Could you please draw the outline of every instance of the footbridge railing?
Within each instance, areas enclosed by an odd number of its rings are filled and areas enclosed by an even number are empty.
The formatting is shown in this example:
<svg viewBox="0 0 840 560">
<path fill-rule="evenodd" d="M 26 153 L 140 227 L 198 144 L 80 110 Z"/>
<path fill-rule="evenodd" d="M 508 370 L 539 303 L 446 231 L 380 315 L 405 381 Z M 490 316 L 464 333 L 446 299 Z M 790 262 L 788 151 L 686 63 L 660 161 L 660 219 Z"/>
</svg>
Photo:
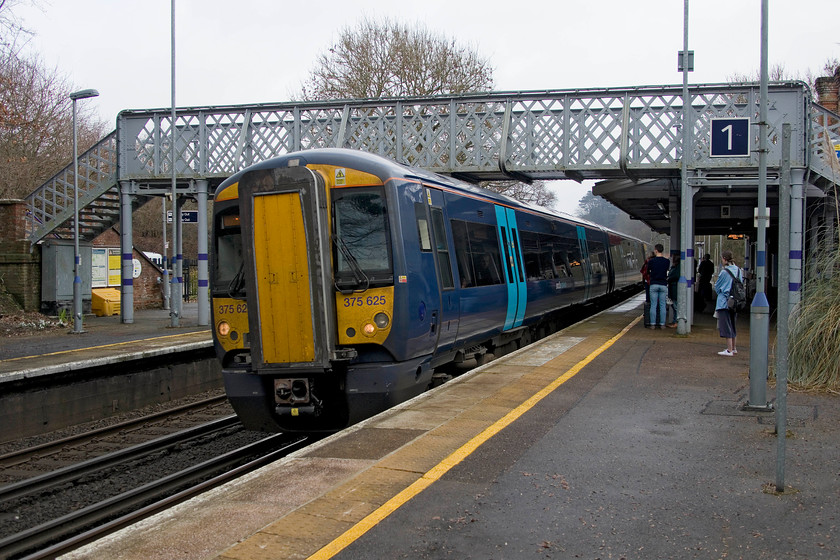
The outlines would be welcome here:
<svg viewBox="0 0 840 560">
<path fill-rule="evenodd" d="M 178 109 L 174 124 L 169 109 L 121 112 L 116 131 L 80 158 L 80 188 L 91 197 L 122 181 L 132 181 L 140 188 L 157 189 L 171 181 L 173 164 L 180 182 L 203 178 L 215 183 L 251 164 L 288 152 L 321 147 L 345 147 L 373 152 L 411 165 L 476 181 L 508 178 L 531 179 L 569 179 L 650 178 L 678 175 L 681 166 L 683 113 L 681 86 L 610 89 L 509 92 L 446 97 L 360 100 Z M 757 166 L 759 84 L 691 86 L 688 125 L 690 129 L 689 166 L 707 173 L 754 174 Z M 832 164 L 825 143 L 839 142 L 836 116 L 812 104 L 807 86 L 800 82 L 772 84 L 769 88 L 769 167 L 778 167 L 781 160 L 780 126 L 787 121 L 793 126 L 792 166 L 811 167 L 814 174 L 830 173 Z M 72 165 L 28 197 L 32 219 L 30 241 L 37 242 L 68 218 L 67 201 L 72 209 Z M 721 117 L 749 117 L 752 150 L 747 158 L 719 158 L 710 156 L 710 119 Z M 174 131 L 176 155 L 173 163 L 171 152 Z"/>
</svg>

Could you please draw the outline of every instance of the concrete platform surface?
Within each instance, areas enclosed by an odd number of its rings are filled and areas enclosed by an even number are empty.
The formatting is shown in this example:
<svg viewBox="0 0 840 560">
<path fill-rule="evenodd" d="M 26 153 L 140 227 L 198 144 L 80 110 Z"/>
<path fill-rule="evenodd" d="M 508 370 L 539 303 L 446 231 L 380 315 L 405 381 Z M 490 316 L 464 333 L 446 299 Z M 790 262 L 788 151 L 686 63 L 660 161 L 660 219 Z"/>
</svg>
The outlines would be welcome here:
<svg viewBox="0 0 840 560">
<path fill-rule="evenodd" d="M 679 337 L 671 330 L 645 330 L 640 322 L 641 300 L 635 300 L 582 322 L 282 460 L 65 556 L 69 558 L 220 558 L 228 560 L 296 558 L 511 558 L 647 559 L 652 558 L 839 558 L 837 528 L 840 517 L 840 445 L 838 398 L 832 395 L 790 393 L 787 409 L 789 420 L 785 452 L 785 493 L 775 493 L 778 448 L 773 413 L 740 411 L 749 387 L 748 323 L 739 324 L 739 355 L 729 358 L 716 355 L 723 348 L 710 315 L 699 315 L 689 337 Z"/>
<path fill-rule="evenodd" d="M 135 311 L 135 323 L 127 324 L 121 323 L 119 316 L 104 317 L 86 316 L 83 322 L 83 332 L 79 334 L 72 333 L 72 326 L 68 329 L 56 329 L 8 338 L 0 338 L 0 383 L 47 375 L 95 366 L 146 358 L 166 353 L 212 347 L 212 339 L 209 326 L 197 326 L 197 303 L 184 303 L 179 327 L 170 327 L 169 311 L 160 309 Z"/>
</svg>

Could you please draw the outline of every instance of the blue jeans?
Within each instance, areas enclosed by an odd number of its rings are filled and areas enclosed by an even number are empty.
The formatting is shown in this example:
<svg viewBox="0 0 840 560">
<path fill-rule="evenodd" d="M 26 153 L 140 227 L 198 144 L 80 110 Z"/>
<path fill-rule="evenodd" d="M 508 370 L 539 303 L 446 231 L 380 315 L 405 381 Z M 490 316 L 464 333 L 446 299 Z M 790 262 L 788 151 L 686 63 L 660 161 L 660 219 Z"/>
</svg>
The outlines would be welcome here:
<svg viewBox="0 0 840 560">
<path fill-rule="evenodd" d="M 663 285 L 656 285 L 652 284 L 650 287 L 650 296 L 651 300 L 650 311 L 650 324 L 662 326 L 666 320 L 666 312 L 667 286 Z M 658 313 L 659 321 L 657 321 L 657 311 Z"/>
</svg>

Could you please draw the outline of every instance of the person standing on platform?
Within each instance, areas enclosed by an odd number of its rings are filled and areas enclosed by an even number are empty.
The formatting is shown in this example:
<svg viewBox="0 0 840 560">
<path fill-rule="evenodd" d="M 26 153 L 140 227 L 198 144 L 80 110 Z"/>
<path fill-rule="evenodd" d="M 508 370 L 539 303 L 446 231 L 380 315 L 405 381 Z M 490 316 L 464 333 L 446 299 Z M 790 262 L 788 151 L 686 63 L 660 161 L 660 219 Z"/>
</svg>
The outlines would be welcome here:
<svg viewBox="0 0 840 560">
<path fill-rule="evenodd" d="M 650 313 L 650 324 L 648 328 L 654 328 L 661 329 L 666 320 L 667 278 L 670 265 L 670 260 L 662 255 L 664 249 L 663 244 L 659 243 L 655 245 L 655 256 L 648 261 L 648 271 L 650 279 L 650 296 L 651 300 Z"/>
<path fill-rule="evenodd" d="M 711 279 L 714 273 L 714 264 L 712 263 L 710 254 L 705 254 L 698 267 L 699 279 L 698 285 L 699 297 L 699 302 L 698 307 L 701 312 L 705 306 L 705 303 L 712 300 L 713 295 L 711 283 Z M 699 304 L 703 304 L 701 308 Z"/>
<path fill-rule="evenodd" d="M 727 348 L 717 354 L 730 357 L 737 354 L 736 341 L 736 311 L 728 309 L 728 301 L 734 277 L 744 281 L 740 268 L 734 262 L 731 250 L 724 250 L 722 254 L 723 269 L 719 273 L 714 288 L 717 295 L 715 316 L 717 319 L 720 337 L 727 339 Z M 732 275 L 726 273 L 727 269 Z"/>
<path fill-rule="evenodd" d="M 651 259 L 655 257 L 655 253 L 651 252 L 647 257 L 640 271 L 642 275 L 643 282 L 645 290 L 646 300 L 647 303 L 650 303 L 650 293 L 649 288 L 650 284 L 650 280 L 648 268 L 648 264 Z"/>
</svg>

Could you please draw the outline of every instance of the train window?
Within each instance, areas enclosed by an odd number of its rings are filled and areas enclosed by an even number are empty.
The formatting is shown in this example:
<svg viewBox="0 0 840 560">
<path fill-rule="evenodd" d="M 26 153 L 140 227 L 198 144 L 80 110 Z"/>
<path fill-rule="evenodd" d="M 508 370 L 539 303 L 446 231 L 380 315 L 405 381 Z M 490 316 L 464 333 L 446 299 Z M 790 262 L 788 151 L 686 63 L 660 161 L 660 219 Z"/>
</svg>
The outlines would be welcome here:
<svg viewBox="0 0 840 560">
<path fill-rule="evenodd" d="M 520 235 L 525 268 L 525 272 L 526 278 L 530 281 L 534 281 L 542 279 L 542 275 L 540 267 L 540 247 L 538 235 L 530 232 L 520 231 Z"/>
<path fill-rule="evenodd" d="M 606 279 L 602 276 L 608 272 L 607 263 L 606 249 L 603 242 L 596 240 L 588 239 L 588 246 L 590 261 L 590 265 L 593 276 L 593 281 L 596 285 Z"/>
<path fill-rule="evenodd" d="M 572 276 L 570 268 L 568 263 L 565 259 L 566 255 L 565 253 L 555 248 L 552 252 L 552 260 L 558 278 L 567 278 Z"/>
<path fill-rule="evenodd" d="M 466 222 L 459 220 L 450 220 L 455 248 L 456 260 L 460 278 L 460 283 L 462 288 L 475 286 L 474 275 L 469 249 L 469 243 L 467 235 Z"/>
<path fill-rule="evenodd" d="M 513 281 L 513 272 L 511 264 L 512 260 L 509 253 L 509 245 L 507 239 L 506 227 L 500 227 L 502 245 L 504 252 L 504 261 L 506 265 L 508 283 Z"/>
<path fill-rule="evenodd" d="M 455 244 L 456 258 L 461 278 L 461 287 L 467 287 L 500 284 L 504 281 L 497 235 L 495 227 L 491 225 L 452 219 L 451 223 Z"/>
<path fill-rule="evenodd" d="M 420 247 L 422 252 L 431 252 L 432 248 L 429 227 L 426 212 L 426 206 L 422 203 L 415 203 L 415 212 L 418 230 Z"/>
<path fill-rule="evenodd" d="M 576 282 L 584 282 L 585 278 L 583 267 L 583 259 L 576 239 L 573 247 L 571 243 L 567 245 L 565 249 L 562 253 L 564 254 L 564 259 L 567 263 L 572 276 Z"/>
<path fill-rule="evenodd" d="M 441 208 L 431 208 L 431 213 L 440 270 L 441 274 L 440 283 L 442 289 L 448 289 L 454 287 L 450 258 L 450 254 L 444 224 L 443 214 Z"/>
<path fill-rule="evenodd" d="M 339 286 L 393 282 L 392 262 L 387 211 L 384 197 L 381 192 L 340 189 L 333 201 L 334 214 L 335 258 L 335 270 L 336 282 Z"/>
</svg>

